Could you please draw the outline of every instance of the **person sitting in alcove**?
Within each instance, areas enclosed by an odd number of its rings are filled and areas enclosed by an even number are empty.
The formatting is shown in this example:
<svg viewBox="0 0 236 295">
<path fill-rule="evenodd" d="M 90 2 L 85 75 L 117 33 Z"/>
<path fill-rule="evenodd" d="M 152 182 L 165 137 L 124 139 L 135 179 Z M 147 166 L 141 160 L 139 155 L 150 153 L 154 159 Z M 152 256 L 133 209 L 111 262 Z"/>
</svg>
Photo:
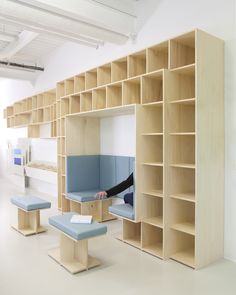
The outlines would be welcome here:
<svg viewBox="0 0 236 295">
<path fill-rule="evenodd" d="M 117 185 L 113 187 L 108 190 L 99 192 L 96 195 L 96 199 L 103 199 L 108 198 L 112 196 L 114 196 L 120 193 L 128 188 L 133 185 L 133 174 L 134 173 L 130 174 L 128 178 Z M 133 192 L 132 192 L 124 195 L 124 202 L 133 206 Z"/>
</svg>

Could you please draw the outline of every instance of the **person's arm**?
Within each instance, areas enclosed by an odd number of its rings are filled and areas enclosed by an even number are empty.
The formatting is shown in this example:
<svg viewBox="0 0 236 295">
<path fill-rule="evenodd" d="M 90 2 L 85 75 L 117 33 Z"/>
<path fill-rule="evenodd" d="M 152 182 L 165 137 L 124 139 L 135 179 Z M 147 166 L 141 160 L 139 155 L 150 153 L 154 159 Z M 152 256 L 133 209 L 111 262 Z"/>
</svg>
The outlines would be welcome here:
<svg viewBox="0 0 236 295">
<path fill-rule="evenodd" d="M 117 185 L 106 191 L 102 191 L 97 193 L 96 196 L 97 199 L 103 199 L 108 197 L 113 196 L 123 191 L 129 187 L 133 185 L 133 173 L 124 181 L 123 181 Z"/>
<path fill-rule="evenodd" d="M 128 178 L 112 188 L 106 191 L 107 195 L 107 197 L 113 196 L 116 195 L 121 192 L 125 190 L 131 186 L 133 185 L 133 172 Z"/>
</svg>

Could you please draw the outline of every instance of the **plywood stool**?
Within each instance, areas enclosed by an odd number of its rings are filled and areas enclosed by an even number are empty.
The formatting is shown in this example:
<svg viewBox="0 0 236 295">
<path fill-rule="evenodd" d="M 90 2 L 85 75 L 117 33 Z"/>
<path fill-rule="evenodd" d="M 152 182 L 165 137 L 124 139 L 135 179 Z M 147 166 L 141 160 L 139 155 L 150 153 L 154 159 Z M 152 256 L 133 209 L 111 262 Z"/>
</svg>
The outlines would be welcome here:
<svg viewBox="0 0 236 295">
<path fill-rule="evenodd" d="M 67 270 L 73 274 L 92 268 L 96 266 L 100 265 L 100 261 L 96 258 L 92 257 L 88 255 L 88 239 L 101 235 L 106 234 L 107 230 L 107 226 L 96 222 L 89 224 L 75 224 L 70 222 L 71 217 L 78 213 L 71 212 L 65 214 L 52 217 L 49 218 L 49 224 L 55 228 L 60 231 L 60 247 L 49 251 L 48 254 L 51 257 Z"/>
<path fill-rule="evenodd" d="M 26 196 L 20 197 L 16 196 L 11 198 L 11 202 L 15 205 L 17 206 L 18 212 L 18 220 L 17 225 L 13 225 L 12 227 L 24 235 L 27 236 L 34 234 L 36 234 L 47 231 L 47 228 L 44 227 L 40 225 L 40 210 L 49 208 L 51 207 L 51 203 L 37 197 L 31 196 Z"/>
</svg>

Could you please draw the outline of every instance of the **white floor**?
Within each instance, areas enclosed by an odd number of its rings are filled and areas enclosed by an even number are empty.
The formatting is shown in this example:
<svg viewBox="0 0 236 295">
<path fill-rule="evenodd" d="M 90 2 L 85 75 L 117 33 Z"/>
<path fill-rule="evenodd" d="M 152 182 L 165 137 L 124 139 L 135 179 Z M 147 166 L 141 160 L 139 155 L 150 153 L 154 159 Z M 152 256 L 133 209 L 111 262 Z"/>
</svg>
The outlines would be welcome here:
<svg viewBox="0 0 236 295">
<path fill-rule="evenodd" d="M 108 222 L 108 235 L 90 240 L 89 245 L 90 253 L 102 261 L 102 266 L 73 276 L 46 255 L 48 250 L 58 245 L 58 233 L 48 226 L 48 232 L 26 238 L 14 230 L 10 226 L 16 219 L 16 208 L 10 204 L 10 197 L 20 193 L 19 189 L 0 179 L 0 295 L 22 294 L 59 295 L 89 294 L 136 295 L 140 294 L 149 295 L 172 295 L 223 295 L 236 295 L 236 264 L 226 260 L 222 260 L 202 270 L 196 271 L 173 261 L 163 261 L 117 240 L 115 238 L 121 227 L 120 221 Z M 51 200 L 53 204 L 51 209 L 42 211 L 42 223 L 46 225 L 49 216 L 58 214 L 55 200 Z"/>
</svg>

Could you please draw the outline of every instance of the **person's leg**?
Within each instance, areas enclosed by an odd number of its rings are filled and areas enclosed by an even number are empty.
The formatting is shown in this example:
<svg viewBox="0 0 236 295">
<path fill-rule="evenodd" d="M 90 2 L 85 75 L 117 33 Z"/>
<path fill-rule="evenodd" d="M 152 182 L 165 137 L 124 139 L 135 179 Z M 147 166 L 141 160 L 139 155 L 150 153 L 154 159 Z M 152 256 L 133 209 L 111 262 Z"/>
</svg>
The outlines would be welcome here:
<svg viewBox="0 0 236 295">
<path fill-rule="evenodd" d="M 133 205 L 133 191 L 132 193 L 128 193 L 124 195 L 124 202 L 130 204 L 132 207 Z"/>
</svg>

